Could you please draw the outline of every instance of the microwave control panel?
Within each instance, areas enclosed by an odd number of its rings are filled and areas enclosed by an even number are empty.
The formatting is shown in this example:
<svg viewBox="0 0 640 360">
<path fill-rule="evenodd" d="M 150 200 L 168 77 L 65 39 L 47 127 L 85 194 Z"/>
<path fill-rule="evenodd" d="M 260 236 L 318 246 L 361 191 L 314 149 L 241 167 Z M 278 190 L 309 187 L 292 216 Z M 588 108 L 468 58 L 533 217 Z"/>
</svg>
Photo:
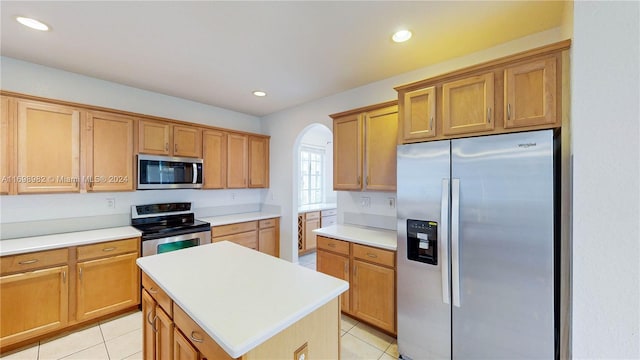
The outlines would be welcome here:
<svg viewBox="0 0 640 360">
<path fill-rule="evenodd" d="M 419 220 L 407 219 L 407 253 L 408 259 L 433 265 L 438 265 L 438 251 L 437 246 L 438 242 L 437 233 L 437 222 L 425 220 Z"/>
</svg>

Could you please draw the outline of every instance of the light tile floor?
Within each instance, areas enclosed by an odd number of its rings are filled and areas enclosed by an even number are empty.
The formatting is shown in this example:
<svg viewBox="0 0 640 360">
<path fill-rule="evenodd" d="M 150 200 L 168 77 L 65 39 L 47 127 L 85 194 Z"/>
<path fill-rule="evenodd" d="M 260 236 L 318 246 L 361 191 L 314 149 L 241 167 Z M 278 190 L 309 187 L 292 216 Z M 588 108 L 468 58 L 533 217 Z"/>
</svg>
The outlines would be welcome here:
<svg viewBox="0 0 640 360">
<path fill-rule="evenodd" d="M 106 321 L 61 337 L 40 342 L 24 350 L 0 358 L 4 359 L 47 360 L 51 359 L 106 360 L 126 360 L 142 359 L 142 323 L 141 312 L 136 312 Z M 397 345 L 395 339 L 345 315 L 341 315 L 341 360 L 389 360 L 398 358 Z M 301 266 L 316 270 L 316 253 L 301 256 L 299 260 Z"/>
</svg>

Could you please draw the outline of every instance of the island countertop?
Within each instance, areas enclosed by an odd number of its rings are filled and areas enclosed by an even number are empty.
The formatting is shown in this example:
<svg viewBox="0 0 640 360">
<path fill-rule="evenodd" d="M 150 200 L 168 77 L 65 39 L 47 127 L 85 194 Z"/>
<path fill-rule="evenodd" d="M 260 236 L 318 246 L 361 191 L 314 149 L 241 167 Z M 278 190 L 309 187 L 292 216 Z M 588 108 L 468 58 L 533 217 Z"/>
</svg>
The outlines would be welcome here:
<svg viewBox="0 0 640 360">
<path fill-rule="evenodd" d="M 349 283 L 227 241 L 215 243 L 137 259 L 138 266 L 153 280 L 213 339 L 233 358 L 240 357 L 336 297 L 348 289 Z"/>
</svg>

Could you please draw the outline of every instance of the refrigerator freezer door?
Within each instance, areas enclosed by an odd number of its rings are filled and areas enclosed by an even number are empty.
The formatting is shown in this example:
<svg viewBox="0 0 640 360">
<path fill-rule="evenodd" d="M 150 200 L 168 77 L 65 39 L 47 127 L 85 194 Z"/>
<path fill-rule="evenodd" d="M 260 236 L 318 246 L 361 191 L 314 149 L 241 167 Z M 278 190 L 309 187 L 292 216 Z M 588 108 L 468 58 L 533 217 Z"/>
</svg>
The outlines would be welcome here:
<svg viewBox="0 0 640 360">
<path fill-rule="evenodd" d="M 397 180 L 398 252 L 397 287 L 398 321 L 398 346 L 400 354 L 413 360 L 426 359 L 448 359 L 451 355 L 451 315 L 449 293 L 448 227 L 449 186 L 450 166 L 450 141 L 439 141 L 398 146 Z M 414 246 L 421 246 L 416 251 L 428 252 L 430 248 L 429 242 L 434 236 L 433 229 L 437 228 L 437 261 L 433 261 L 436 265 L 408 259 L 407 220 L 418 220 L 409 222 L 413 235 L 423 241 L 413 241 Z M 442 219 L 443 205 L 445 210 L 446 218 Z M 419 229 L 420 223 L 424 223 L 424 229 Z"/>
<path fill-rule="evenodd" d="M 454 359 L 554 359 L 554 179 L 553 158 L 554 148 L 552 131 L 534 132 L 452 140 L 452 179 L 459 179 L 459 222 L 452 221 L 452 232 L 459 231 L 459 258 L 451 261 L 459 264 L 459 277 L 460 294 L 452 313 L 452 350 Z"/>
</svg>

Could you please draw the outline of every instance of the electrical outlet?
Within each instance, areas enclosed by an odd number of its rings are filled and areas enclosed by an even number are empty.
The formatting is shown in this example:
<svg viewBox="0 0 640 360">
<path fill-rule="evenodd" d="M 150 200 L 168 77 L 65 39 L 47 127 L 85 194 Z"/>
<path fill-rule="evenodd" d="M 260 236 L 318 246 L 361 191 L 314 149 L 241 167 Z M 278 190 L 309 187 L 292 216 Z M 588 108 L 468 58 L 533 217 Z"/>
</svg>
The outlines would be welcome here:
<svg viewBox="0 0 640 360">
<path fill-rule="evenodd" d="M 396 199 L 393 197 L 389 197 L 388 200 L 388 204 L 389 208 L 394 209 L 396 205 Z"/>
<path fill-rule="evenodd" d="M 115 208 L 115 198 L 106 198 L 107 208 Z"/>
<path fill-rule="evenodd" d="M 369 197 L 361 197 L 361 207 L 365 208 L 369 208 L 371 205 L 371 198 Z"/>
</svg>

